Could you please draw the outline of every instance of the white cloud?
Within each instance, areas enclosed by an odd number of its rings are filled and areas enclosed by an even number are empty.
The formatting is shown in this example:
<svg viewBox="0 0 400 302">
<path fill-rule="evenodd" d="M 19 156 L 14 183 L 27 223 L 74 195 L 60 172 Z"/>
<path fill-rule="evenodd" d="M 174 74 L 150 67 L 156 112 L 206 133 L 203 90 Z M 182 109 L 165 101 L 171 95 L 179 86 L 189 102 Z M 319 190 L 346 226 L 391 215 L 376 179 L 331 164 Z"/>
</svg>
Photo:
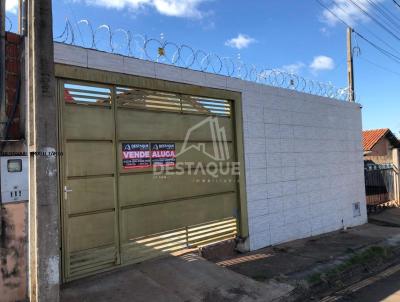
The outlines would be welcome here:
<svg viewBox="0 0 400 302">
<path fill-rule="evenodd" d="M 239 35 L 235 38 L 230 39 L 225 42 L 225 45 L 234 48 L 241 49 L 246 48 L 251 44 L 255 42 L 256 42 L 256 40 L 247 35 L 243 34 L 237 34 Z"/>
<path fill-rule="evenodd" d="M 289 73 L 291 73 L 298 74 L 306 65 L 302 62 L 297 62 L 297 63 L 285 65 L 278 69 Z"/>
<path fill-rule="evenodd" d="M 327 56 L 320 55 L 320 56 L 315 57 L 309 67 L 314 72 L 326 70 L 330 70 L 334 69 L 335 65 L 334 60 L 331 58 Z"/>
<path fill-rule="evenodd" d="M 72 0 L 78 2 L 84 2 L 89 5 L 103 6 L 107 8 L 122 9 L 126 8 L 135 10 L 147 7 L 152 7 L 161 14 L 169 16 L 181 17 L 194 18 L 202 18 L 205 13 L 198 8 L 204 2 L 209 0 Z"/>
<path fill-rule="evenodd" d="M 6 0 L 6 12 L 13 13 L 13 14 L 17 14 L 18 6 L 18 0 Z"/>
<path fill-rule="evenodd" d="M 350 1 L 346 0 L 333 0 L 333 2 L 329 9 L 324 9 L 322 13 L 322 21 L 326 23 L 331 26 L 333 26 L 340 22 L 337 17 L 338 17 L 351 26 L 355 25 L 359 22 L 365 22 L 369 19 L 359 7 L 360 7 L 365 11 L 369 12 L 373 8 L 370 0 L 360 0 L 356 1 L 358 7 Z M 385 0 L 375 0 L 375 2 L 382 2 Z"/>
</svg>

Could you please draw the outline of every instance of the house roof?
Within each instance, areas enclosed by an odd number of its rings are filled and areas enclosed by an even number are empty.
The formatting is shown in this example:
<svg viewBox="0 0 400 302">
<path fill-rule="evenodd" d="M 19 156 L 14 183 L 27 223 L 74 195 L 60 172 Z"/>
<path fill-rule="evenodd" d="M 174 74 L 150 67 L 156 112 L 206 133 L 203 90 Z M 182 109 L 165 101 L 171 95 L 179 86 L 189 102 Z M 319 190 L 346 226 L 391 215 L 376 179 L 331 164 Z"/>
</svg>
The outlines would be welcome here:
<svg viewBox="0 0 400 302">
<path fill-rule="evenodd" d="M 363 131 L 363 147 L 364 151 L 370 151 L 381 138 L 386 137 L 387 137 L 393 146 L 393 147 L 397 148 L 400 147 L 400 142 L 397 138 L 391 131 L 391 130 L 387 128 L 382 128 L 384 129 L 379 129 L 369 130 Z"/>
</svg>

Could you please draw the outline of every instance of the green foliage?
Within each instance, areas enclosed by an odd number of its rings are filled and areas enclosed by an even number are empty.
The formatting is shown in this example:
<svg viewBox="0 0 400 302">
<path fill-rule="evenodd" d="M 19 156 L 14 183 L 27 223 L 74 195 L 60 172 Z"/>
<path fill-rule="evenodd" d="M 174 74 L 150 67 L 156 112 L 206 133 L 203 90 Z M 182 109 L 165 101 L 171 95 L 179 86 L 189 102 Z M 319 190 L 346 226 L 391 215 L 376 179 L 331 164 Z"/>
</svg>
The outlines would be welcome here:
<svg viewBox="0 0 400 302">
<path fill-rule="evenodd" d="M 357 266 L 380 263 L 391 256 L 392 252 L 390 248 L 377 246 L 372 246 L 367 249 L 361 252 L 355 254 L 345 261 L 336 267 L 329 270 L 325 272 L 312 274 L 307 280 L 310 284 L 315 284 L 321 282 L 326 282 L 337 279 L 342 273 L 351 269 Z"/>
</svg>

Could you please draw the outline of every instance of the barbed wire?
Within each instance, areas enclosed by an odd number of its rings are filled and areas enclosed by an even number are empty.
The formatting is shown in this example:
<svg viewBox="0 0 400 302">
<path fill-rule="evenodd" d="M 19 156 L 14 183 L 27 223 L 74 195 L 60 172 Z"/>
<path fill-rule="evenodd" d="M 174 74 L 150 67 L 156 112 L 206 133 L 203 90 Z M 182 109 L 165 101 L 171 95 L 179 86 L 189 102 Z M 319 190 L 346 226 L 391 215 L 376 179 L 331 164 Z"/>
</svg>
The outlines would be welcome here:
<svg viewBox="0 0 400 302">
<path fill-rule="evenodd" d="M 255 82 L 277 87 L 296 90 L 301 92 L 343 100 L 347 100 L 349 92 L 347 88 L 336 88 L 330 83 L 325 83 L 309 79 L 306 79 L 299 75 L 278 69 L 259 69 L 254 65 L 245 64 L 240 58 L 222 57 L 214 53 L 201 50 L 196 50 L 190 46 L 185 44 L 178 44 L 164 39 L 163 33 L 159 39 L 153 38 L 149 38 L 145 35 L 133 34 L 131 31 L 119 28 L 113 29 L 110 25 L 104 24 L 94 27 L 89 20 L 83 19 L 73 24 L 66 18 L 65 26 L 61 34 L 54 37 L 54 41 L 136 58 L 159 62 L 190 69 L 213 73 Z"/>
<path fill-rule="evenodd" d="M 13 24 L 11 19 L 7 16 L 5 16 L 5 30 L 9 32 L 11 32 L 13 28 Z"/>
</svg>

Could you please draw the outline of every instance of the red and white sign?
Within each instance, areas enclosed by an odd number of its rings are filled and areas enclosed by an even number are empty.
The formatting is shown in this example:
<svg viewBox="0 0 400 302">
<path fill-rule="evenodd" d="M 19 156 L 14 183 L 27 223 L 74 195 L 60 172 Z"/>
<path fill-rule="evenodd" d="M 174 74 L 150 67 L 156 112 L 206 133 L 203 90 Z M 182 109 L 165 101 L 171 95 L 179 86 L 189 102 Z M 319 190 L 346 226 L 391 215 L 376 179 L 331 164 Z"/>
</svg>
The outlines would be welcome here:
<svg viewBox="0 0 400 302">
<path fill-rule="evenodd" d="M 122 161 L 124 169 L 133 169 L 148 168 L 154 166 L 175 166 L 176 162 L 176 156 L 175 143 L 122 143 Z"/>
</svg>

